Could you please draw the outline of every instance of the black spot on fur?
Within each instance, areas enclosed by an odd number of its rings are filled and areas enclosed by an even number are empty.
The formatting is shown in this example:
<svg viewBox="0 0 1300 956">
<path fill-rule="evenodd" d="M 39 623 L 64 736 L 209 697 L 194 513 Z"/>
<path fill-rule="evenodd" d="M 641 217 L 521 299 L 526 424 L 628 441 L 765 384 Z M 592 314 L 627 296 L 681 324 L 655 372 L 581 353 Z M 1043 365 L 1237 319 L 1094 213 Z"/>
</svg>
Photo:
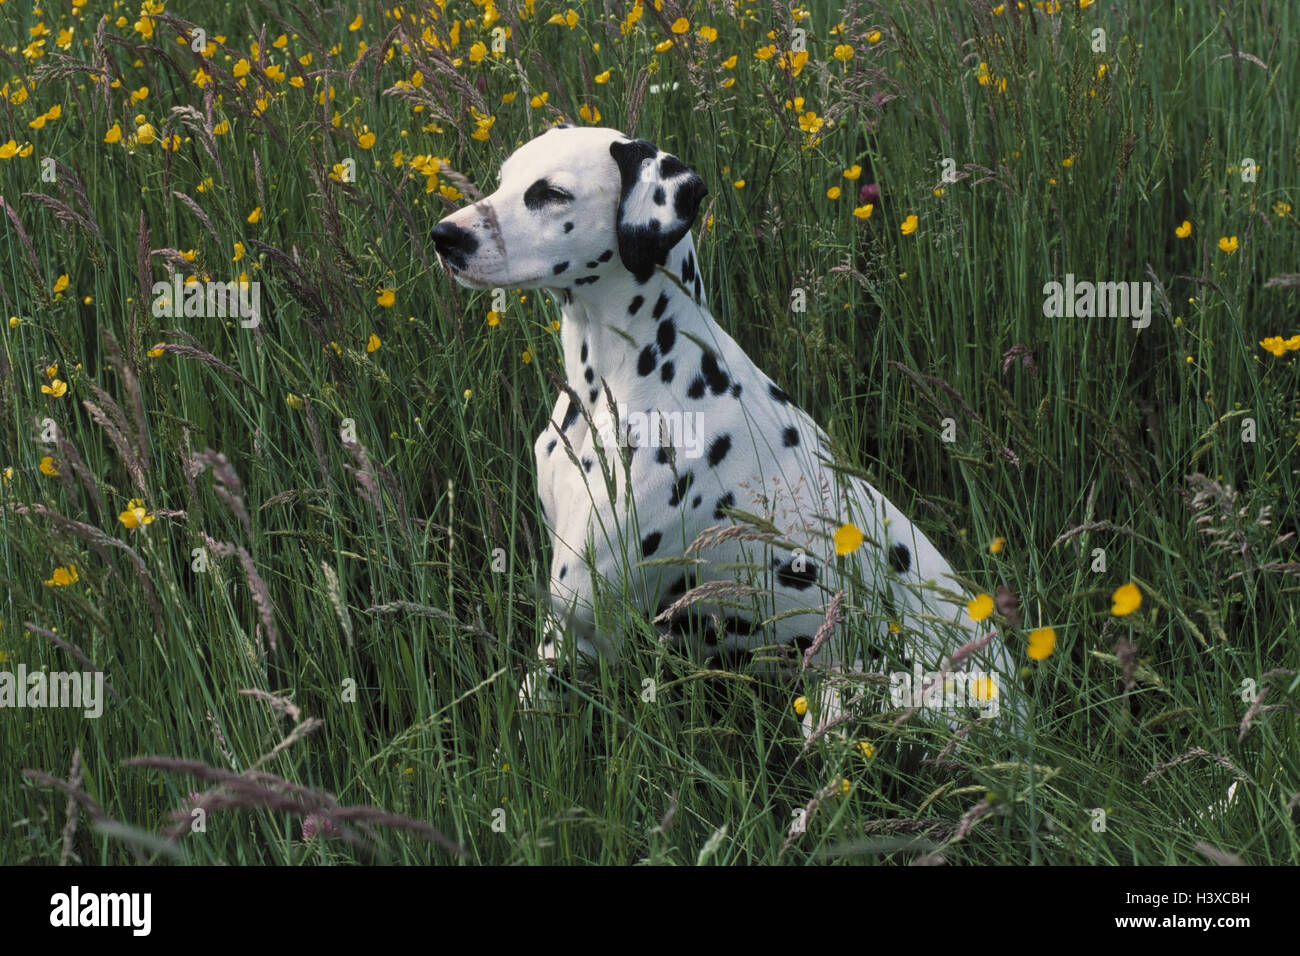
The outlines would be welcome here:
<svg viewBox="0 0 1300 956">
<path fill-rule="evenodd" d="M 657 551 L 663 535 L 659 532 L 654 532 L 645 537 L 641 543 L 642 555 L 649 558 Z"/>
<path fill-rule="evenodd" d="M 900 574 L 907 572 L 911 564 L 911 556 L 907 547 L 901 544 L 895 544 L 889 548 L 887 557 L 889 565 L 893 571 Z"/>
<path fill-rule="evenodd" d="M 597 402 L 599 395 L 599 389 L 593 388 L 589 393 L 589 399 L 590 403 L 594 404 Z"/>
<path fill-rule="evenodd" d="M 731 393 L 733 397 L 739 399 L 743 390 L 742 386 L 738 381 L 731 386 Z"/>
<path fill-rule="evenodd" d="M 567 573 L 567 565 L 563 565 L 559 573 L 559 579 L 562 580 L 566 577 Z"/>
<path fill-rule="evenodd" d="M 717 500 L 715 507 L 714 519 L 721 520 L 727 517 L 722 508 L 734 507 L 735 503 L 734 493 L 729 492 Z"/>
<path fill-rule="evenodd" d="M 696 495 L 692 501 L 691 508 L 698 508 L 702 502 L 702 495 Z"/>
<path fill-rule="evenodd" d="M 574 222 L 566 222 L 564 225 L 564 232 L 567 233 L 571 231 L 574 227 Z"/>
<path fill-rule="evenodd" d="M 669 460 L 668 450 L 666 446 L 659 446 L 656 452 L 656 461 L 660 464 L 668 464 Z"/>
<path fill-rule="evenodd" d="M 661 178 L 671 178 L 682 174 L 688 172 L 688 169 L 682 161 L 673 156 L 669 155 L 664 157 L 659 166 L 659 171 Z"/>
<path fill-rule="evenodd" d="M 590 473 L 594 464 L 594 460 L 589 457 L 583 457 L 582 464 L 585 472 Z"/>
<path fill-rule="evenodd" d="M 698 303 L 702 297 L 702 285 L 700 276 L 697 274 L 694 280 L 694 297 Z"/>
<path fill-rule="evenodd" d="M 605 262 L 609 261 L 613 254 L 613 249 L 606 249 L 601 255 L 597 257 L 597 261 L 601 262 Z"/>
<path fill-rule="evenodd" d="M 657 361 L 654 345 L 648 345 L 643 348 L 640 354 L 638 361 L 637 369 L 639 376 L 647 376 L 653 372 L 656 367 Z"/>
<path fill-rule="evenodd" d="M 591 367 L 587 367 L 584 373 L 584 378 L 589 384 L 594 382 L 594 371 Z"/>
<path fill-rule="evenodd" d="M 674 377 L 675 370 L 673 362 L 669 361 L 663 363 L 661 367 L 661 380 L 665 383 L 671 383 Z"/>
<path fill-rule="evenodd" d="M 721 621 L 722 628 L 727 634 L 744 635 L 753 635 L 761 629 L 761 623 L 744 617 L 736 616 L 725 616 Z"/>
<path fill-rule="evenodd" d="M 783 429 L 783 445 L 788 448 L 797 446 L 800 440 L 798 431 L 792 425 Z"/>
<path fill-rule="evenodd" d="M 561 425 L 561 429 L 565 431 L 576 421 L 580 413 L 579 407 L 571 398 Z"/>
<path fill-rule="evenodd" d="M 546 452 L 548 456 L 552 454 L 557 444 L 557 439 L 553 439 L 546 445 Z"/>
<path fill-rule="evenodd" d="M 752 660 L 753 654 L 749 649 L 733 648 L 721 651 L 708 657 L 705 664 L 712 668 L 731 671 L 740 671 L 745 669 Z"/>
<path fill-rule="evenodd" d="M 729 434 L 724 434 L 717 437 L 710 445 L 708 452 L 708 459 L 710 467 L 715 467 L 725 458 L 731 447 L 731 438 Z"/>
<path fill-rule="evenodd" d="M 683 500 L 693 481 L 693 472 L 689 471 L 678 477 L 674 485 L 672 494 L 670 498 L 669 505 L 675 507 Z"/>
<path fill-rule="evenodd" d="M 634 314 L 637 312 L 644 302 L 644 297 L 640 295 L 635 295 L 628 308 L 629 314 Z"/>
<path fill-rule="evenodd" d="M 801 653 L 807 651 L 812 645 L 813 639 L 805 635 L 800 635 L 793 638 L 789 643 L 798 649 Z"/>
<path fill-rule="evenodd" d="M 553 268 L 553 274 L 558 275 L 566 271 L 569 265 L 568 260 L 555 265 Z"/>
<path fill-rule="evenodd" d="M 729 387 L 730 380 L 726 372 L 721 369 L 713 352 L 705 351 L 701 359 L 701 371 L 709 387 L 715 395 L 720 395 Z"/>
<path fill-rule="evenodd" d="M 662 186 L 657 186 L 653 194 L 653 202 L 657 205 L 666 205 L 666 192 Z"/>
<path fill-rule="evenodd" d="M 588 342 L 584 339 L 581 346 L 580 356 L 580 360 L 582 363 L 586 363 L 589 355 Z"/>
<path fill-rule="evenodd" d="M 575 285 L 593 284 L 599 280 L 600 276 L 596 275 L 587 276 L 581 277 L 575 280 Z"/>
<path fill-rule="evenodd" d="M 776 574 L 778 581 L 783 585 L 800 591 L 808 589 L 815 583 L 817 572 L 816 564 L 805 556 L 801 559 L 803 570 L 794 570 L 795 558 L 782 564 L 778 564 Z"/>
<path fill-rule="evenodd" d="M 673 319 L 669 318 L 660 323 L 657 334 L 657 340 L 660 354 L 665 355 L 670 352 L 675 343 L 676 329 Z"/>
<path fill-rule="evenodd" d="M 695 277 L 695 270 L 693 254 L 688 252 L 683 262 L 681 272 L 681 277 L 684 284 L 688 285 L 692 283 Z"/>
<path fill-rule="evenodd" d="M 770 384 L 769 389 L 771 397 L 781 405 L 789 404 L 791 401 L 790 395 L 774 384 Z"/>
<path fill-rule="evenodd" d="M 591 269 L 597 268 L 599 264 L 596 260 L 591 260 L 586 263 L 586 268 Z"/>
<path fill-rule="evenodd" d="M 653 318 L 660 319 L 663 315 L 669 302 L 669 298 L 666 292 L 660 294 L 657 300 L 652 313 Z"/>
<path fill-rule="evenodd" d="M 697 375 L 691 382 L 688 389 L 688 397 L 695 399 L 699 399 L 704 396 L 706 389 L 706 383 L 702 376 Z"/>
</svg>

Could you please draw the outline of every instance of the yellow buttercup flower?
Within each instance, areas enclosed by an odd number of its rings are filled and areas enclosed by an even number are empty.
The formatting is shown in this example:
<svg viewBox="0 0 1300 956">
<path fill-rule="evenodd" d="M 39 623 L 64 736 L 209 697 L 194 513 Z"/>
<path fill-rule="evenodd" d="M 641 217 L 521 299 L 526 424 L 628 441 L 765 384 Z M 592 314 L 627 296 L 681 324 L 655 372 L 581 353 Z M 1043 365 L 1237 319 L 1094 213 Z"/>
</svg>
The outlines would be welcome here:
<svg viewBox="0 0 1300 956">
<path fill-rule="evenodd" d="M 901 225 L 900 230 L 903 235 L 909 235 L 915 232 L 918 226 L 918 220 L 917 216 L 913 214 L 908 216 Z"/>
<path fill-rule="evenodd" d="M 53 292 L 58 293 L 64 291 L 70 282 L 68 274 L 61 274 L 56 280 L 53 286 Z"/>
<path fill-rule="evenodd" d="M 1137 586 L 1130 582 L 1116 589 L 1112 596 L 1112 614 L 1118 616 L 1128 615 L 1140 607 L 1142 599 L 1141 593 Z"/>
<path fill-rule="evenodd" d="M 974 599 L 967 604 L 966 608 L 969 616 L 975 621 L 982 621 L 990 616 L 994 608 L 994 602 L 992 597 L 985 593 L 981 593 Z"/>
<path fill-rule="evenodd" d="M 865 740 L 863 741 L 859 741 L 857 748 L 862 755 L 868 759 L 874 758 L 876 754 L 876 750 L 870 742 Z"/>
<path fill-rule="evenodd" d="M 990 543 L 989 548 L 990 553 L 996 555 L 1000 554 L 1003 550 L 1005 545 L 1005 538 L 1001 536 L 997 537 Z"/>
<path fill-rule="evenodd" d="M 109 144 L 114 144 L 120 142 L 122 135 L 122 130 L 119 122 L 115 122 L 111 128 L 106 132 L 103 141 Z"/>
<path fill-rule="evenodd" d="M 992 676 L 980 676 L 973 681 L 970 689 L 978 701 L 990 701 L 999 696 L 999 688 L 996 678 Z"/>
<path fill-rule="evenodd" d="M 258 206 L 249 214 L 246 220 L 249 224 L 257 224 L 260 220 L 262 208 Z"/>
<path fill-rule="evenodd" d="M 52 573 L 52 577 L 44 582 L 48 586 L 68 586 L 79 580 L 75 565 L 71 564 L 67 566 L 55 568 Z"/>
<path fill-rule="evenodd" d="M 1043 627 L 1031 631 L 1028 637 L 1029 646 L 1027 652 L 1029 657 L 1034 660 L 1044 660 L 1053 652 L 1056 642 L 1056 637 L 1053 627 Z"/>
<path fill-rule="evenodd" d="M 62 397 L 67 392 L 67 384 L 62 380 L 55 378 L 50 384 L 41 386 L 41 392 L 56 398 Z"/>
<path fill-rule="evenodd" d="M 57 476 L 59 472 L 58 468 L 51 456 L 44 456 L 38 465 L 40 472 L 48 476 Z"/>
<path fill-rule="evenodd" d="M 372 353 L 378 350 L 381 346 L 381 341 L 378 335 L 374 333 L 371 333 L 366 344 L 366 350 L 368 353 Z"/>
<path fill-rule="evenodd" d="M 395 302 L 395 293 L 393 289 L 387 288 L 378 290 L 377 304 L 385 308 L 391 307 Z"/>
<path fill-rule="evenodd" d="M 834 542 L 836 553 L 840 555 L 848 555 L 860 548 L 865 539 L 864 533 L 855 525 L 851 523 L 845 523 L 838 528 L 834 535 Z"/>
<path fill-rule="evenodd" d="M 1184 220 L 1181 225 L 1175 229 L 1175 235 L 1179 238 L 1186 238 L 1190 236 L 1192 232 L 1192 225 L 1190 221 Z"/>
<path fill-rule="evenodd" d="M 147 513 L 142 499 L 131 499 L 126 510 L 122 511 L 119 515 L 119 520 L 126 528 L 133 529 L 154 523 L 155 515 Z"/>
<path fill-rule="evenodd" d="M 872 216 L 874 209 L 874 204 L 869 203 L 864 205 L 856 207 L 854 210 L 854 216 L 863 220 L 868 219 Z"/>
<path fill-rule="evenodd" d="M 808 711 L 808 703 L 807 698 L 803 696 L 798 696 L 793 702 L 792 706 L 796 714 L 801 717 Z"/>
<path fill-rule="evenodd" d="M 1221 237 L 1218 241 L 1218 248 L 1225 253 L 1232 254 L 1237 250 L 1239 245 L 1237 236 L 1234 235 L 1230 237 Z"/>
<path fill-rule="evenodd" d="M 1261 340 L 1260 345 L 1275 356 L 1280 357 L 1288 351 L 1286 340 L 1279 336 L 1272 336 Z"/>
</svg>

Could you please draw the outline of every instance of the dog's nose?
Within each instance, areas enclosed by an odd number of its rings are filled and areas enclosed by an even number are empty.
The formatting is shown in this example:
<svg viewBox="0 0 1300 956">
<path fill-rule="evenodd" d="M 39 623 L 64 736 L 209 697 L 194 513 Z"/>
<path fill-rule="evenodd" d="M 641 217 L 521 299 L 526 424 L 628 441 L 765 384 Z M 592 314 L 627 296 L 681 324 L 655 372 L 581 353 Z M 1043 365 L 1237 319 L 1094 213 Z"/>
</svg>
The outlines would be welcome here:
<svg viewBox="0 0 1300 956">
<path fill-rule="evenodd" d="M 436 225 L 432 231 L 432 237 L 438 254 L 457 267 L 463 268 L 467 258 L 477 250 L 478 240 L 467 230 L 449 221 L 445 220 Z"/>
</svg>

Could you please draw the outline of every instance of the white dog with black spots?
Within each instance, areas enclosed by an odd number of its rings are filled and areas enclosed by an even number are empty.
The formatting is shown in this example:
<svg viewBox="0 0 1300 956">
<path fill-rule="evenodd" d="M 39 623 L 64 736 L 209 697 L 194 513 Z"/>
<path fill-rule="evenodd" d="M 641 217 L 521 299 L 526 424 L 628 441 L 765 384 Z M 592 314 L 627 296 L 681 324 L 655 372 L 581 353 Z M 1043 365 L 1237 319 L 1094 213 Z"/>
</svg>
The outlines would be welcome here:
<svg viewBox="0 0 1300 956">
<path fill-rule="evenodd" d="M 691 229 L 706 191 L 703 181 L 678 158 L 612 129 L 555 127 L 520 147 L 502 164 L 497 191 L 441 220 L 433 234 L 440 258 L 458 282 L 470 288 L 548 289 L 561 305 L 565 388 L 535 446 L 538 492 L 552 547 L 550 582 L 552 619 L 521 695 L 534 707 L 555 700 L 557 669 L 570 662 L 587 669 L 600 656 L 617 659 L 631 629 L 613 615 L 597 615 L 596 589 L 617 588 L 664 633 L 693 646 L 703 657 L 734 665 L 752 657 L 814 665 L 814 673 L 831 675 L 866 669 L 906 673 L 947 673 L 946 692 L 965 675 L 987 674 L 972 704 L 1002 696 L 1004 718 L 1012 715 L 1014 665 L 1003 639 L 972 622 L 949 564 L 920 529 L 868 482 L 833 466 L 826 434 L 730 337 L 708 311 Z M 803 723 L 807 733 L 835 718 L 866 685 L 832 678 L 817 685 Z M 845 523 L 862 530 L 864 542 L 850 557 L 837 557 L 833 535 Z M 832 596 L 843 589 L 843 623 L 823 629 Z M 890 709 L 890 700 L 875 700 L 873 710 Z M 763 321 L 753 314 L 734 321 Z"/>
</svg>

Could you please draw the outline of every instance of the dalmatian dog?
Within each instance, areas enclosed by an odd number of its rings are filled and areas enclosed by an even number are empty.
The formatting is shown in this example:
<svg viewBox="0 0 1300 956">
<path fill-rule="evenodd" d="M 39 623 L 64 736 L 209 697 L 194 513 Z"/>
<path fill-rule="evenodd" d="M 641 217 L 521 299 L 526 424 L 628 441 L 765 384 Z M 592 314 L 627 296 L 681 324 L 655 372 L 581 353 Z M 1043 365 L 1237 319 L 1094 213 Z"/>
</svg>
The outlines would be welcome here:
<svg viewBox="0 0 1300 956">
<path fill-rule="evenodd" d="M 876 700 L 875 710 L 932 705 L 957 684 L 973 708 L 1007 693 L 1013 673 L 1009 649 L 970 619 L 949 565 L 926 535 L 880 492 L 830 459 L 828 436 L 737 344 L 710 314 L 690 230 L 707 190 L 701 178 L 674 155 L 611 129 L 558 126 L 525 143 L 503 163 L 497 191 L 443 219 L 432 232 L 437 252 L 456 282 L 473 289 L 530 288 L 549 290 L 561 306 L 565 387 L 535 445 L 538 492 L 552 550 L 549 586 L 553 617 L 521 696 L 533 708 L 550 705 L 569 664 L 588 670 L 602 657 L 617 659 L 632 632 L 624 614 L 602 611 L 611 588 L 654 622 L 660 633 L 728 665 L 749 661 L 833 675 L 873 669 L 891 672 L 890 700 Z M 827 680 L 803 720 L 806 734 L 862 702 L 864 682 Z M 850 523 L 863 537 L 849 556 L 837 555 L 835 532 Z M 851 641 L 845 619 L 857 618 Z"/>
</svg>

